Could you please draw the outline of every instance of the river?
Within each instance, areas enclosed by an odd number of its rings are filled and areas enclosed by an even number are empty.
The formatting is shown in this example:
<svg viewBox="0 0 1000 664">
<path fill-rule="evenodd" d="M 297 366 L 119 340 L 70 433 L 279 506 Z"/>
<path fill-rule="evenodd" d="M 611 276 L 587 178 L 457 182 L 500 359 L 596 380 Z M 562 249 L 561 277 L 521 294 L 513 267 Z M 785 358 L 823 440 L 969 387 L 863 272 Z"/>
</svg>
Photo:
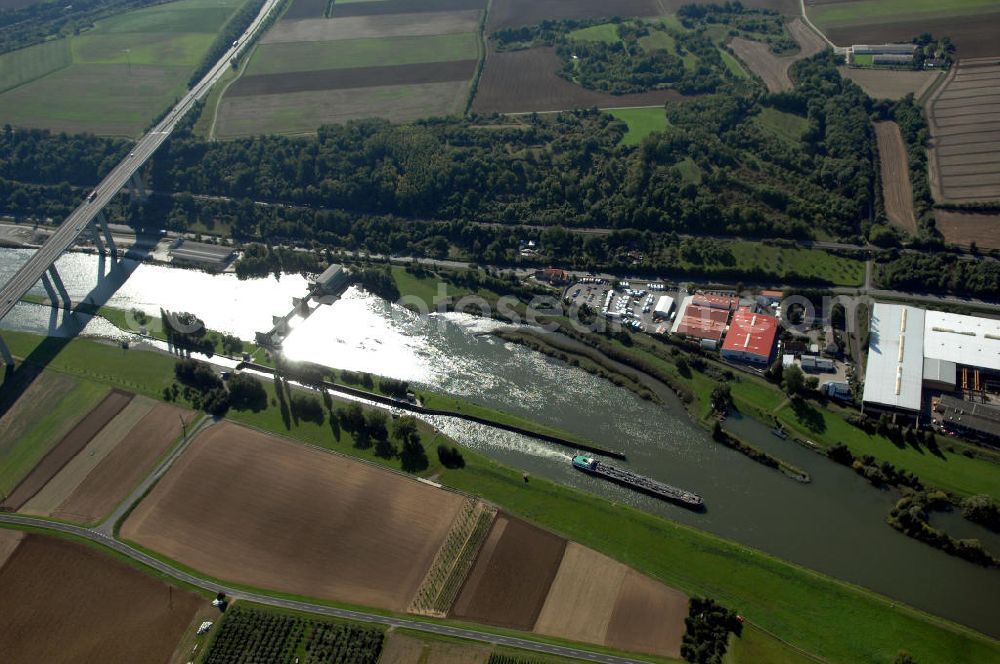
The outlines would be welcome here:
<svg viewBox="0 0 1000 664">
<path fill-rule="evenodd" d="M 741 436 L 811 473 L 813 483 L 801 484 L 714 443 L 705 431 L 694 425 L 677 401 L 655 406 L 599 378 L 488 334 L 500 323 L 464 314 L 434 314 L 424 317 L 352 288 L 337 303 L 322 306 L 297 326 L 284 345 L 288 357 L 407 380 L 580 434 L 604 446 L 624 450 L 629 458 L 624 464 L 646 475 L 700 493 L 707 503 L 707 512 L 697 514 L 578 473 L 569 466 L 567 449 L 447 417 L 435 422 L 455 438 L 505 464 L 682 522 L 876 591 L 995 636 L 1000 636 L 1000 573 L 954 558 L 895 532 L 884 520 L 897 495 L 892 491 L 875 489 L 853 472 L 791 442 L 778 439 L 757 421 L 730 416 L 726 426 Z M 118 269 L 103 287 L 97 284 L 98 258 L 84 253 L 61 256 L 58 267 L 74 301 L 93 294 L 110 297 L 109 305 L 158 313 L 160 307 L 193 312 L 210 327 L 252 340 L 254 331 L 269 329 L 272 315 L 282 315 L 291 308 L 291 298 L 305 294 L 305 279 L 296 275 L 239 282 L 233 275 L 215 275 L 141 263 Z M 40 333 L 77 332 L 80 324 L 59 327 L 65 314 L 54 316 L 49 308 L 21 303 L 0 326 Z M 7 278 L 28 255 L 26 250 L 0 249 L 0 278 Z M 115 328 L 98 319 L 83 326 L 83 334 L 116 336 Z"/>
</svg>

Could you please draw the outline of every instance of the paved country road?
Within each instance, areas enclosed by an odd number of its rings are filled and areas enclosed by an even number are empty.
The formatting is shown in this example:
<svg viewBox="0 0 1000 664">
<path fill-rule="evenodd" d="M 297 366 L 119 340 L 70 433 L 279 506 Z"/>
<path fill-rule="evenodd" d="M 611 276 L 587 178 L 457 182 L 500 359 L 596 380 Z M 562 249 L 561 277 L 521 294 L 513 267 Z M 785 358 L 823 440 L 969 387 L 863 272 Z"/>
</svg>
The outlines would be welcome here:
<svg viewBox="0 0 1000 664">
<path fill-rule="evenodd" d="M 284 599 L 229 587 L 206 580 L 177 568 L 132 547 L 103 532 L 71 524 L 15 514 L 0 514 L 0 522 L 16 526 L 37 528 L 45 531 L 71 535 L 97 543 L 172 578 L 212 592 L 224 592 L 231 598 L 336 618 L 408 629 L 440 635 L 459 638 L 592 662 L 611 664 L 645 664 L 643 661 L 575 648 L 543 643 L 531 640 L 423 621 L 416 619 L 395 617 L 344 609 L 302 601 Z"/>
</svg>

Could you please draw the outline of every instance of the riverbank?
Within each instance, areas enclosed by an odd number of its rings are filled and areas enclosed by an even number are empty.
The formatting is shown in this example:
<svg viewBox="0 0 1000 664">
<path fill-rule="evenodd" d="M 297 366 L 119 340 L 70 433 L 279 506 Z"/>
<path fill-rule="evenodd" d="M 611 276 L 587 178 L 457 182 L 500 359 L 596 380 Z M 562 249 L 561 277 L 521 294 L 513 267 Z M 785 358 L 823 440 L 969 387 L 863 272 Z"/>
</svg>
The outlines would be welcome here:
<svg viewBox="0 0 1000 664">
<path fill-rule="evenodd" d="M 521 472 L 505 467 L 463 446 L 464 469 L 433 467 L 428 469 L 443 484 L 484 498 L 499 506 L 600 551 L 691 594 L 708 595 L 742 612 L 749 620 L 804 650 L 832 661 L 885 662 L 905 647 L 920 661 L 946 661 L 972 664 L 1000 657 L 1000 643 L 954 623 L 931 616 L 871 592 L 636 509 L 534 477 L 525 483 Z M 105 379 L 136 384 L 172 382 L 173 359 L 168 356 L 137 349 L 127 350 L 78 338 L 67 342 L 50 363 L 51 370 L 82 370 L 74 362 L 86 357 L 90 365 L 114 365 L 116 371 Z M 286 430 L 275 407 L 270 406 L 259 414 L 247 413 L 245 419 L 256 419 L 255 424 L 280 434 L 326 446 L 331 444 L 353 456 L 372 457 L 373 451 L 357 448 L 345 438 L 337 441 L 330 427 L 303 421 Z M 31 354 L 33 348 L 46 342 L 43 338 L 21 333 L 9 335 L 15 355 Z"/>
</svg>

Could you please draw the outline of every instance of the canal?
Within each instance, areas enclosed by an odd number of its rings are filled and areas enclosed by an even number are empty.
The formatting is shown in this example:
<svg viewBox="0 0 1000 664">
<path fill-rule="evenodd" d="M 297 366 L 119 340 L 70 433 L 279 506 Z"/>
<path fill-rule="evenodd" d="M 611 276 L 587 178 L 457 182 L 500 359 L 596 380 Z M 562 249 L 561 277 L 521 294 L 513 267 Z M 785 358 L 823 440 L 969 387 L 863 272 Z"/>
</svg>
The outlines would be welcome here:
<svg viewBox="0 0 1000 664">
<path fill-rule="evenodd" d="M 452 418 L 432 418 L 435 424 L 465 444 L 509 466 L 682 522 L 875 591 L 999 637 L 1000 573 L 954 558 L 897 533 L 884 522 L 897 494 L 874 488 L 854 473 L 794 443 L 778 439 L 757 421 L 730 416 L 725 426 L 746 439 L 809 472 L 813 481 L 804 485 L 714 443 L 705 431 L 693 424 L 675 398 L 656 406 L 606 381 L 489 334 L 499 323 L 464 314 L 433 314 L 423 317 L 352 288 L 336 304 L 321 307 L 295 329 L 284 345 L 288 357 L 402 379 L 555 426 L 628 453 L 627 466 L 650 477 L 699 493 L 706 500 L 707 512 L 697 514 L 576 472 L 569 466 L 567 449 Z M 306 288 L 301 275 L 242 281 L 234 277 L 141 264 L 111 274 L 108 285 L 97 287 L 97 257 L 84 254 L 67 254 L 57 265 L 74 300 L 96 293 L 112 306 L 158 314 L 160 308 L 191 311 L 212 327 L 251 340 L 255 331 L 269 328 L 272 315 L 283 315 Z M 100 320 L 68 322 L 48 308 L 21 303 L 1 325 L 30 332 L 63 334 L 67 330 L 100 336 L 116 336 L 116 328 Z M 0 278 L 6 279 L 29 254 L 24 250 L 1 249 Z M 954 514 L 941 516 L 941 522 L 961 527 Z"/>
</svg>

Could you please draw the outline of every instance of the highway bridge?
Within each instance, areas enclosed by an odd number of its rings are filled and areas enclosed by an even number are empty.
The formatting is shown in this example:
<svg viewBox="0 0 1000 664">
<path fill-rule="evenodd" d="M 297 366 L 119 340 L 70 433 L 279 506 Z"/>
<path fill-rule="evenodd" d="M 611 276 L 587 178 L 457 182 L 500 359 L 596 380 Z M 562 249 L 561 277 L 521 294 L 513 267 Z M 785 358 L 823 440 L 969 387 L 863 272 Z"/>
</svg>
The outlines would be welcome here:
<svg viewBox="0 0 1000 664">
<path fill-rule="evenodd" d="M 109 250 L 115 254 L 114 244 L 103 217 L 102 210 L 126 186 L 141 190 L 141 182 L 138 176 L 139 170 L 168 137 L 181 119 L 227 70 L 231 60 L 258 31 L 279 0 L 267 0 L 258 15 L 234 45 L 226 51 L 208 73 L 181 98 L 164 118 L 136 142 L 129 154 L 108 174 L 36 252 L 0 290 L 0 319 L 6 317 L 16 304 L 35 284 L 44 279 L 47 290 L 51 291 L 53 282 L 68 307 L 69 299 L 55 268 L 55 260 L 85 233 L 89 233 L 100 251 L 105 251 L 96 227 L 100 226 Z M 0 357 L 10 366 L 13 360 L 4 342 L 0 338 Z"/>
</svg>

